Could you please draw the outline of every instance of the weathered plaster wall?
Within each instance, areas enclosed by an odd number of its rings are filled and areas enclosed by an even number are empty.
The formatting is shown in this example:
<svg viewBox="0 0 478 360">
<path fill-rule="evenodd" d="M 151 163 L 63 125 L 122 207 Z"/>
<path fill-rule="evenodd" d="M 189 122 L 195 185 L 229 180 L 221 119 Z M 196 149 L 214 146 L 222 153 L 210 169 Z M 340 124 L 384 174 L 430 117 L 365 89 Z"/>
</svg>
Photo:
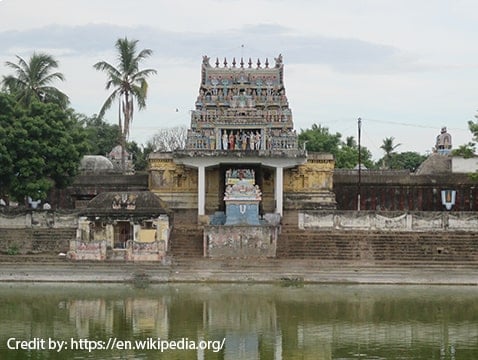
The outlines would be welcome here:
<svg viewBox="0 0 478 360">
<path fill-rule="evenodd" d="M 13 209 L 10 211 L 4 211 L 0 212 L 0 228 L 71 228 L 77 226 L 77 212 L 73 211 L 34 210 L 27 210 Z"/>
<path fill-rule="evenodd" d="M 348 230 L 352 231 L 356 230 L 365 231 L 400 231 L 405 232 L 414 231 L 418 232 L 453 231 L 476 231 L 478 228 L 478 212 L 401 212 L 397 211 L 387 212 L 363 211 L 301 211 L 298 215 L 298 223 L 299 229 L 324 230 Z"/>
<path fill-rule="evenodd" d="M 475 173 L 478 169 L 478 157 L 465 158 L 456 156 L 452 156 L 451 159 L 452 172 L 455 173 Z"/>
<path fill-rule="evenodd" d="M 276 251 L 278 231 L 278 227 L 270 226 L 215 226 L 209 225 L 204 227 L 204 240 L 205 256 L 212 258 L 247 258 L 272 257 L 276 257 Z"/>
<path fill-rule="evenodd" d="M 108 249 L 107 241 L 103 240 L 97 241 L 84 242 L 80 240 L 72 240 L 70 243 L 70 250 L 68 253 L 68 258 L 77 261 L 102 261 L 106 260 L 127 261 L 139 262 L 144 261 L 160 261 L 164 259 L 166 254 L 166 241 L 154 241 L 146 243 L 131 241 L 127 241 L 125 249 Z"/>
</svg>

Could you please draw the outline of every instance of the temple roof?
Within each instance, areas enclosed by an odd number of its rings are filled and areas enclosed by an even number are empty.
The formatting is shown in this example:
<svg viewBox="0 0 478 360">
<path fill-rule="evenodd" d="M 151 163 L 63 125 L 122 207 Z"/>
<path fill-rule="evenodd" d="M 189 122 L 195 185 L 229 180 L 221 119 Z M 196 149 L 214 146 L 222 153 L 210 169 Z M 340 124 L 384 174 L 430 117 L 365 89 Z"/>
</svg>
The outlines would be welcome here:
<svg viewBox="0 0 478 360">
<path fill-rule="evenodd" d="M 149 191 L 120 191 L 118 192 L 102 192 L 88 202 L 88 204 L 83 214 L 86 215 L 120 215 L 149 214 L 153 216 L 161 214 L 168 214 L 170 211 L 165 203 L 156 195 Z"/>
<path fill-rule="evenodd" d="M 211 66 L 209 57 L 203 55 L 202 72 L 202 78 L 201 85 L 206 86 L 220 87 L 236 85 L 245 86 L 250 86 L 262 88 L 271 87 L 283 87 L 283 71 L 282 54 L 275 58 L 275 65 L 272 67 L 267 58 L 262 62 L 259 58 L 254 64 L 251 58 L 245 63 L 242 57 L 238 63 L 234 57 L 229 64 L 225 57 L 222 65 L 217 57 L 213 67 Z"/>
<path fill-rule="evenodd" d="M 415 173 L 417 175 L 430 175 L 451 173 L 451 158 L 445 155 L 441 155 L 437 153 L 433 153 L 419 166 Z"/>
</svg>

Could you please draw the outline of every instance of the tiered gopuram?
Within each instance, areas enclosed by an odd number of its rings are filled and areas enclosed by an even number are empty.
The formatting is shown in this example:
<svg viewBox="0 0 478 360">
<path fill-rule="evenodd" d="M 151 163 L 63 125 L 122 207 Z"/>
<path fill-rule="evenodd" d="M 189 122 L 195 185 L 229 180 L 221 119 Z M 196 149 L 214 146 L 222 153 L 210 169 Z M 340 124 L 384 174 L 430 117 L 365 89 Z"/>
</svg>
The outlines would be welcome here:
<svg viewBox="0 0 478 360">
<path fill-rule="evenodd" d="M 209 57 L 203 56 L 199 93 L 193 110 L 185 148 L 169 153 L 155 153 L 150 156 L 150 189 L 156 193 L 175 210 L 197 210 L 198 219 L 205 222 L 213 214 L 226 211 L 225 197 L 227 184 L 227 171 L 249 171 L 255 175 L 251 182 L 262 192 L 258 209 L 260 217 L 270 212 L 283 216 L 284 210 L 315 209 L 335 208 L 335 198 L 332 192 L 333 157 L 328 154 L 308 154 L 299 145 L 284 85 L 284 68 L 282 56 L 278 55 L 273 64 L 267 60 L 248 61 L 232 59 L 230 63 L 225 59 L 221 62 L 217 58 L 212 65 Z"/>
</svg>

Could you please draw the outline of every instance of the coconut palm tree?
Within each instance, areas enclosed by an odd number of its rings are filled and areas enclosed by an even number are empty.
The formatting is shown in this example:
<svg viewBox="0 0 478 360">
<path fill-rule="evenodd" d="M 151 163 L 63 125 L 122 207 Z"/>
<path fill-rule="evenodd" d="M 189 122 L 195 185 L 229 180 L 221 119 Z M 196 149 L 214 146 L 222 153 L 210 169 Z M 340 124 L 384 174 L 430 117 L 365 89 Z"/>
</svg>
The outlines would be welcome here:
<svg viewBox="0 0 478 360">
<path fill-rule="evenodd" d="M 15 96 L 18 101 L 25 105 L 30 104 L 33 99 L 37 99 L 43 102 L 53 102 L 58 104 L 63 107 L 67 106 L 69 101 L 66 95 L 55 87 L 50 84 L 57 80 L 64 81 L 64 74 L 55 71 L 58 67 L 58 63 L 51 55 L 44 53 L 35 53 L 27 60 L 17 55 L 17 63 L 7 61 L 5 64 L 14 70 L 15 75 L 4 76 L 2 82 L 3 88 Z"/>
<path fill-rule="evenodd" d="M 107 110 L 111 107 L 115 100 L 119 100 L 119 107 L 118 120 L 122 153 L 122 166 L 124 172 L 125 170 L 125 149 L 130 127 L 133 119 L 135 101 L 140 111 L 146 107 L 146 103 L 148 84 L 146 80 L 150 75 L 156 74 L 156 70 L 152 69 L 139 70 L 140 62 L 152 55 L 152 50 L 148 49 L 143 49 L 137 53 L 137 46 L 138 40 L 129 40 L 125 37 L 117 40 L 115 44 L 118 54 L 118 65 L 114 66 L 107 62 L 103 61 L 94 64 L 94 69 L 105 72 L 107 76 L 106 89 L 113 90 L 104 103 L 99 113 L 99 117 L 102 118 Z"/>
<path fill-rule="evenodd" d="M 384 150 L 385 154 L 384 159 L 383 157 L 384 165 L 388 168 L 392 154 L 393 154 L 395 149 L 399 147 L 402 144 L 393 144 L 395 139 L 394 137 L 384 138 L 382 146 L 379 147 L 383 150 Z"/>
</svg>

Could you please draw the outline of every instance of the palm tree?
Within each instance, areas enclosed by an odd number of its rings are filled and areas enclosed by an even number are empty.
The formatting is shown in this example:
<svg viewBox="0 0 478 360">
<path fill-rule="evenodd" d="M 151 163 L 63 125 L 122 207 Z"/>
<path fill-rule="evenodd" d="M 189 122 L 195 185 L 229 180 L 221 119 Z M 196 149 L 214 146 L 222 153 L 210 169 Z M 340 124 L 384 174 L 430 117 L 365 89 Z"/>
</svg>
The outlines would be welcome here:
<svg viewBox="0 0 478 360">
<path fill-rule="evenodd" d="M 15 75 L 4 76 L 2 82 L 4 89 L 14 95 L 18 101 L 25 105 L 30 104 L 33 99 L 37 99 L 43 102 L 53 102 L 58 104 L 64 108 L 68 105 L 69 100 L 67 96 L 55 87 L 50 84 L 57 80 L 64 81 L 64 74 L 55 71 L 58 67 L 58 63 L 51 55 L 44 53 L 36 53 L 34 52 L 28 61 L 17 55 L 18 63 L 8 62 L 4 63 L 15 71 Z"/>
<path fill-rule="evenodd" d="M 146 103 L 148 84 L 146 80 L 150 75 L 156 74 L 156 70 L 152 69 L 139 70 L 139 63 L 143 60 L 152 55 L 152 50 L 148 49 L 144 49 L 137 53 L 136 47 L 139 40 L 129 40 L 125 37 L 117 40 L 115 46 L 118 52 L 118 63 L 116 67 L 104 61 L 94 64 L 94 68 L 100 71 L 104 71 L 107 75 L 106 90 L 113 89 L 113 90 L 104 103 L 99 113 L 101 119 L 117 98 L 119 102 L 119 111 L 118 116 L 119 132 L 122 150 L 122 168 L 125 172 L 125 148 L 134 112 L 134 102 L 136 102 L 140 111 L 146 107 Z"/>
<path fill-rule="evenodd" d="M 390 159 L 395 149 L 399 147 L 402 144 L 396 144 L 394 145 L 393 143 L 395 139 L 394 137 L 388 137 L 390 138 L 385 138 L 381 147 L 380 147 L 383 151 L 384 149 L 385 155 L 383 160 L 384 162 L 384 166 L 386 162 L 386 166 L 388 169 L 389 165 Z"/>
</svg>

